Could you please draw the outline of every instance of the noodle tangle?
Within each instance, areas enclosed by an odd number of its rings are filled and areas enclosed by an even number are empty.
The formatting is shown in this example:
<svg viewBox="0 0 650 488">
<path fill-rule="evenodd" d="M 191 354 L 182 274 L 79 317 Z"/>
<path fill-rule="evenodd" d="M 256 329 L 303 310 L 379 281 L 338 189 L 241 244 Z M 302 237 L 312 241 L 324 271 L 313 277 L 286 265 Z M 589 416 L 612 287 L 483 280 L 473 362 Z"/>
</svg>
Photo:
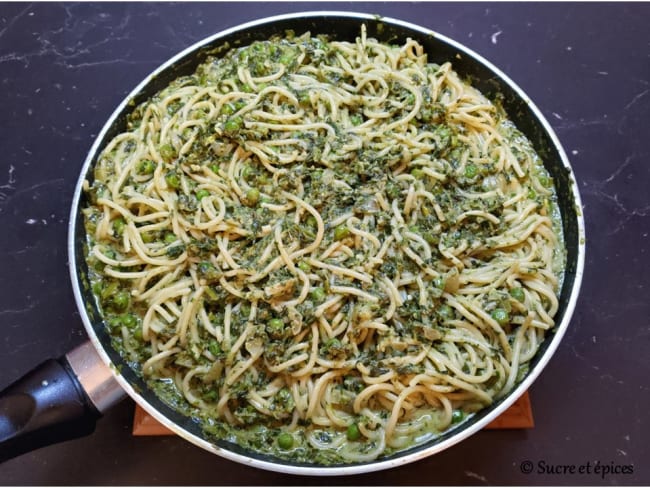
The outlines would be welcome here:
<svg viewBox="0 0 650 488">
<path fill-rule="evenodd" d="M 364 462 L 432 439 L 509 392 L 518 383 L 554 321 L 565 258 L 553 183 L 528 140 L 512 125 L 503 110 L 457 76 L 450 63 L 434 64 L 414 39 L 393 47 L 366 36 L 365 26 L 355 42 L 339 42 L 306 34 L 253 43 L 208 60 L 189 76 L 181 77 L 132 112 L 125 132 L 115 137 L 102 152 L 86 187 L 87 260 L 93 279 L 93 289 L 117 349 L 166 401 L 202 421 L 207 432 L 262 452 L 324 464 Z"/>
</svg>

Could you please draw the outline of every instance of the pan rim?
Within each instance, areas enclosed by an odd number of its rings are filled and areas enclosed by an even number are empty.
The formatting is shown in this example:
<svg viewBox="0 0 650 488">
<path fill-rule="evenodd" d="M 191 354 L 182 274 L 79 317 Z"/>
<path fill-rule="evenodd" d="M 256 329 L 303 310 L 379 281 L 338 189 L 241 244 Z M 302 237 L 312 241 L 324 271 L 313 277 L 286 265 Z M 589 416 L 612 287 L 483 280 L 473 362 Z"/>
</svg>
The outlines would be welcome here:
<svg viewBox="0 0 650 488">
<path fill-rule="evenodd" d="M 460 43 L 431 29 L 409 22 L 386 16 L 380 16 L 381 21 L 403 29 L 434 37 L 460 51 L 489 70 L 513 90 L 521 100 L 525 102 L 542 127 L 557 152 L 568 175 L 575 207 L 578 232 L 578 244 L 575 274 L 563 320 L 554 327 L 549 345 L 523 380 L 501 401 L 483 418 L 465 428 L 459 428 L 457 432 L 442 441 L 407 454 L 389 459 L 354 465 L 336 466 L 321 466 L 295 465 L 280 459 L 275 462 L 259 459 L 222 448 L 190 432 L 169 419 L 145 399 L 121 373 L 112 368 L 115 379 L 131 398 L 156 420 L 184 439 L 208 451 L 235 462 L 266 470 L 296 475 L 339 476 L 379 471 L 411 463 L 447 449 L 476 433 L 500 415 L 518 399 L 538 377 L 558 348 L 573 315 L 582 283 L 585 259 L 585 226 L 579 189 L 569 160 L 557 136 L 545 117 L 524 91 L 508 76 L 484 57 Z M 78 274 L 76 229 L 79 224 L 77 217 L 84 182 L 89 169 L 99 153 L 100 147 L 105 136 L 129 102 L 149 84 L 151 80 L 185 57 L 231 34 L 288 19 L 307 19 L 319 17 L 345 17 L 362 22 L 377 20 L 379 16 L 358 12 L 327 10 L 318 10 L 270 16 L 239 24 L 216 33 L 198 41 L 170 58 L 143 79 L 122 101 L 111 114 L 96 137 L 82 166 L 74 192 L 68 228 L 68 254 L 69 270 L 76 304 L 90 340 L 105 364 L 110 367 L 113 363 L 97 335 L 86 311 L 86 301 L 79 285 Z"/>
</svg>

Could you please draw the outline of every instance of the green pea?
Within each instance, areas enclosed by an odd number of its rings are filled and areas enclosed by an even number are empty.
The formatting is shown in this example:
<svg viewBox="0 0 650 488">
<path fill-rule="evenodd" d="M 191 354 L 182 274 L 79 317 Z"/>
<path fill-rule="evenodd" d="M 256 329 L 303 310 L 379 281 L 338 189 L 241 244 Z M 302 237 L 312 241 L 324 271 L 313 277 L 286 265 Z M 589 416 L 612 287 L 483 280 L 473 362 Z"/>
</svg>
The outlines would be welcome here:
<svg viewBox="0 0 650 488">
<path fill-rule="evenodd" d="M 124 235 L 123 234 L 126 223 L 124 219 L 120 217 L 113 221 L 112 227 L 115 235 L 120 236 Z"/>
<path fill-rule="evenodd" d="M 363 121 L 362 117 L 359 115 L 355 114 L 350 117 L 350 119 L 351 123 L 355 126 L 356 126 L 360 125 Z"/>
<path fill-rule="evenodd" d="M 169 244 L 174 243 L 177 239 L 176 235 L 172 232 L 167 232 L 164 237 L 163 239 L 165 244 Z"/>
<path fill-rule="evenodd" d="M 206 197 L 207 197 L 211 194 L 210 193 L 208 190 L 204 189 L 198 189 L 200 190 L 196 191 L 196 196 L 199 201 Z"/>
<path fill-rule="evenodd" d="M 324 289 L 321 287 L 315 287 L 315 288 L 311 290 L 310 294 L 312 299 L 317 302 L 321 302 L 324 301 L 326 295 Z"/>
<path fill-rule="evenodd" d="M 478 173 L 478 169 L 476 165 L 472 164 L 468 164 L 465 168 L 465 177 L 469 179 L 476 177 Z"/>
<path fill-rule="evenodd" d="M 294 443 L 294 439 L 292 435 L 288 432 L 284 432 L 280 434 L 279 435 L 277 439 L 279 447 L 284 450 L 287 450 L 292 448 Z"/>
<path fill-rule="evenodd" d="M 254 206 L 258 203 L 260 196 L 260 192 L 258 189 L 254 188 L 250 188 L 246 193 L 246 202 L 248 206 Z"/>
<path fill-rule="evenodd" d="M 289 65 L 293 60 L 293 56 L 292 56 L 289 54 L 284 54 L 279 58 L 279 62 L 285 65 Z"/>
<path fill-rule="evenodd" d="M 220 165 L 214 163 L 209 165 L 209 168 L 213 173 L 218 174 L 219 174 Z"/>
<path fill-rule="evenodd" d="M 240 89 L 244 92 L 249 93 L 253 91 L 249 84 L 243 84 L 242 88 Z"/>
<path fill-rule="evenodd" d="M 267 324 L 270 329 L 273 330 L 280 330 L 284 328 L 284 323 L 282 319 L 276 318 L 272 318 L 274 319 L 269 320 L 268 324 Z"/>
<path fill-rule="evenodd" d="M 256 181 L 258 185 L 262 186 L 266 185 L 269 181 L 269 177 L 264 173 L 257 175 Z"/>
<path fill-rule="evenodd" d="M 181 183 L 179 175 L 174 171 L 170 171 L 170 172 L 166 174 L 165 179 L 168 186 L 174 189 L 179 189 L 181 185 Z"/>
<path fill-rule="evenodd" d="M 361 433 L 357 424 L 353 423 L 354 424 L 350 424 L 347 428 L 347 432 L 346 433 L 348 440 L 352 441 L 356 441 L 360 439 L 361 435 Z"/>
<path fill-rule="evenodd" d="M 118 317 L 111 317 L 107 319 L 107 323 L 111 330 L 111 332 L 115 332 L 120 329 L 122 325 L 121 319 L 118 315 Z"/>
<path fill-rule="evenodd" d="M 509 319 L 509 314 L 505 309 L 501 308 L 496 308 L 496 309 L 492 311 L 491 315 L 493 319 L 499 323 L 500 325 L 504 325 L 508 323 L 510 318 Z"/>
<path fill-rule="evenodd" d="M 137 173 L 143 175 L 147 175 L 151 174 L 155 171 L 156 165 L 153 161 L 149 159 L 145 159 L 140 162 L 137 167 Z"/>
<path fill-rule="evenodd" d="M 300 261 L 298 264 L 298 268 L 303 271 L 307 273 L 307 272 L 311 271 L 311 268 L 309 264 L 305 261 Z"/>
<path fill-rule="evenodd" d="M 424 178 L 425 174 L 423 170 L 420 168 L 413 168 L 410 173 L 411 175 L 417 179 L 421 179 Z"/>
<path fill-rule="evenodd" d="M 121 316 L 121 320 L 122 324 L 128 328 L 132 328 L 136 326 L 137 324 L 137 317 L 133 314 L 125 314 Z"/>
<path fill-rule="evenodd" d="M 113 307 L 117 310 L 123 311 L 127 309 L 129 304 L 130 299 L 128 291 L 121 290 L 114 295 L 112 299 Z"/>
<path fill-rule="evenodd" d="M 528 198 L 531 199 L 535 199 L 537 195 L 535 191 L 531 187 L 528 192 Z"/>
<path fill-rule="evenodd" d="M 460 422 L 464 419 L 465 415 L 463 411 L 461 410 L 454 410 L 452 413 L 452 417 L 451 421 L 453 425 Z"/>
<path fill-rule="evenodd" d="M 539 177 L 539 181 L 541 185 L 547 188 L 549 188 L 552 184 L 552 179 L 545 175 L 540 175 Z"/>
<path fill-rule="evenodd" d="M 221 108 L 220 114 L 224 114 L 229 115 L 233 114 L 236 110 L 235 104 L 231 103 L 225 103 Z"/>
<path fill-rule="evenodd" d="M 350 235 L 350 231 L 348 227 L 342 224 L 341 224 L 334 229 L 334 240 L 339 241 L 349 236 Z"/>
<path fill-rule="evenodd" d="M 176 154 L 176 153 L 173 147 L 169 144 L 164 144 L 166 145 L 161 146 L 159 151 L 161 156 L 165 162 L 170 162 L 175 158 Z"/>
<path fill-rule="evenodd" d="M 519 287 L 515 287 L 515 288 L 510 289 L 509 294 L 510 292 L 511 297 L 518 301 L 523 303 L 525 299 L 525 294 L 523 288 Z"/>
<path fill-rule="evenodd" d="M 224 130 L 228 133 L 232 133 L 237 131 L 243 127 L 243 120 L 242 118 L 237 116 L 238 117 L 232 117 L 227 120 L 224 126 Z"/>
<path fill-rule="evenodd" d="M 141 341 L 143 340 L 143 335 L 142 330 L 141 328 L 137 328 L 133 333 L 133 336 L 136 340 Z"/>
<path fill-rule="evenodd" d="M 308 91 L 301 92 L 298 98 L 300 104 L 302 105 L 306 105 L 310 103 L 310 96 Z"/>
</svg>

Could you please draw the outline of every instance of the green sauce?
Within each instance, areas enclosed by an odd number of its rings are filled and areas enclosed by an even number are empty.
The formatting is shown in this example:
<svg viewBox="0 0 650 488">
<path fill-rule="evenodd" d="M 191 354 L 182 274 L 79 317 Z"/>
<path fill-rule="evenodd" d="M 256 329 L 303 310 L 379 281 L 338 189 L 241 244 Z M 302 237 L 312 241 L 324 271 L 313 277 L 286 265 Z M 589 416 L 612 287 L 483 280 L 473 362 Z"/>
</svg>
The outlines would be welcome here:
<svg viewBox="0 0 650 488">
<path fill-rule="evenodd" d="M 345 117 L 327 121 L 332 132 L 297 129 L 290 134 L 291 142 L 308 154 L 307 159 L 291 162 L 289 174 L 275 174 L 262 164 L 245 163 L 238 175 L 242 188 L 240 202 L 226 201 L 225 206 L 234 229 L 246 229 L 246 235 L 238 235 L 240 266 L 254 268 L 274 236 L 263 231 L 278 220 L 267 204 L 283 205 L 279 190 L 304 193 L 326 223 L 345 215 L 372 216 L 372 233 L 383 241 L 396 232 L 411 232 L 429 245 L 433 256 L 409 258 L 400 253 L 387 253 L 376 269 L 380 276 L 415 274 L 448 258 L 439 250 L 482 242 L 496 245 L 493 236 L 506 232 L 508 224 L 502 216 L 505 202 L 512 196 L 495 192 L 488 198 L 465 198 L 466 194 L 487 194 L 501 183 L 497 162 L 467 163 L 466 130 L 449 115 L 439 97 L 450 96 L 445 91 L 434 99 L 429 86 L 419 86 L 422 105 L 413 126 L 436 143 L 429 154 L 444 182 L 424 164 L 410 164 L 399 145 L 380 150 L 369 144 L 345 153 L 356 141 L 355 131 L 367 123 L 373 110 L 386 113 L 387 123 L 405 118 L 416 102 L 415 95 L 395 82 L 387 85 L 392 99 L 372 109 L 362 107 L 360 98 L 350 97 Z M 211 195 L 210 186 L 199 187 L 200 176 L 222 185 L 230 172 L 234 145 L 253 151 L 253 142 L 266 141 L 272 148 L 267 157 L 280 168 L 287 153 L 278 140 L 279 132 L 255 121 L 247 107 L 257 95 L 251 84 L 241 81 L 237 72 L 243 65 L 254 79 L 264 79 L 283 69 L 283 75 L 273 82 L 296 99 L 299 108 L 285 101 L 278 102 L 285 116 L 295 110 L 313 111 L 314 92 L 297 88 L 290 78 L 304 66 L 337 65 L 344 52 L 325 37 L 268 40 L 228 51 L 222 58 L 209 58 L 190 76 L 179 78 L 151 100 L 157 104 L 186 86 L 217 87 L 224 93 L 235 93 L 208 124 L 193 132 L 190 126 L 179 137 L 192 148 L 180 157 L 179 148 L 167 143 L 157 148 L 160 158 L 147 157 L 137 162 L 124 187 L 135 193 L 143 192 L 158 173 L 175 199 L 174 211 L 190 222 Z M 361 427 L 375 421 L 359 414 L 346 427 L 326 429 L 302 419 L 291 433 L 286 430 L 296 406 L 288 387 L 272 395 L 268 407 L 272 415 L 263 415 L 248 400 L 249 392 L 267 387 L 271 378 L 246 372 L 230 385 L 235 426 L 219 419 L 215 409 L 224 377 L 196 386 L 193 393 L 209 406 L 206 410 L 189 404 L 171 378 L 146 376 L 147 384 L 164 403 L 200 424 L 208 439 L 228 441 L 261 453 L 296 462 L 330 464 L 349 462 L 341 457 L 345 449 L 362 457 L 378 448 L 377 439 L 366 438 Z M 376 377 L 394 371 L 401 378 L 411 378 L 425 371 L 420 363 L 400 363 L 400 358 L 417 355 L 425 346 L 445 353 L 444 338 L 463 317 L 444 297 L 458 287 L 458 271 L 447 264 L 442 273 L 426 278 L 427 304 L 421 307 L 416 299 L 407 299 L 398 311 L 398 318 L 389 322 L 397 345 L 355 355 L 356 332 L 319 343 L 318 356 L 327 361 L 358 361 Z M 341 310 L 349 320 L 388 309 L 390 300 L 377 280 L 369 284 L 338 276 L 313 287 L 305 301 L 281 313 L 261 300 L 254 329 L 245 346 L 251 350 L 264 347 L 264 360 L 275 365 L 283 362 L 296 332 L 316 320 L 315 309 L 329 298 L 331 288 L 344 285 L 381 298 L 377 303 L 360 301 Z M 89 252 L 90 283 L 115 348 L 140 376 L 143 363 L 152 355 L 151 344 L 142 337 L 142 320 L 148 307 L 132 298 L 130 279 L 113 278 L 105 272 L 105 264 Z M 217 238 L 182 239 L 170 228 L 141 232 L 142 243 L 159 246 L 162 255 L 174 260 L 186 253 L 198 280 L 207 286 L 201 299 L 211 324 L 224 324 L 224 303 L 232 298 L 220 284 L 226 273 L 210 259 L 221 252 Z M 113 220 L 111 237 L 96 243 L 94 235 L 104 214 L 96 200 L 111 196 L 105 182 L 115 177 L 118 163 L 132 148 L 127 144 L 102 155 L 95 169 L 95 179 L 88 193 L 90 204 L 84 211 L 89 250 L 98 245 L 106 258 L 119 261 L 127 256 L 122 239 L 132 222 L 120 217 Z M 522 162 L 533 159 L 525 177 L 533 175 L 539 186 L 531 187 L 527 196 L 552 218 L 554 232 L 562 243 L 560 212 L 550 176 L 524 136 L 497 110 L 498 132 Z M 456 407 L 446 425 L 440 409 L 423 413 L 403 441 L 378 453 L 380 457 L 433 439 L 464 422 L 486 404 L 477 401 Z M 203 332 L 174 358 L 173 366 L 182 370 L 198 365 L 209 366 L 226 360 L 228 345 Z M 422 204 L 416 221 L 405 230 L 395 225 L 392 212 L 377 204 L 375 193 L 403 208 L 413 183 L 435 199 Z M 521 287 L 510 293 L 497 293 L 484 298 L 492 316 L 512 337 L 518 312 L 509 301 L 523 303 Z M 365 385 L 354 363 L 346 365 L 342 382 L 336 386 L 337 406 L 348 410 Z M 317 237 L 317 220 L 307 212 L 299 224 L 288 219 L 280 222 L 283 238 L 306 246 Z M 296 297 L 301 282 L 284 267 L 264 277 L 263 290 L 280 297 Z M 248 319 L 255 296 L 248 293 L 232 311 L 231 332 L 235 338 L 251 325 Z M 346 225 L 326 226 L 321 251 L 337 242 L 352 246 L 355 237 Z M 318 83 L 352 87 L 358 81 L 341 69 L 319 71 Z M 129 131 L 137 131 L 146 115 L 147 102 L 135 108 L 127 123 Z M 553 268 L 561 280 L 567 252 L 559 245 L 553 256 Z M 344 262 L 348 270 L 366 263 L 371 256 L 358 252 Z M 167 117 L 180 117 L 184 109 L 180 100 L 166 103 Z M 303 272 L 325 276 L 324 271 L 301 259 L 295 266 Z M 496 372 L 486 386 L 496 392 L 506 379 Z M 491 213 L 499 220 L 460 217 L 478 211 Z M 430 63 L 425 71 L 437 77 L 441 67 Z M 336 160 L 325 157 L 334 150 L 346 155 Z M 269 88 L 268 82 L 258 82 L 257 93 Z M 145 269 L 144 265 L 122 269 L 134 273 Z M 196 120 L 209 119 L 208 105 Z M 382 423 L 391 412 L 381 411 Z M 271 110 L 261 102 L 258 110 Z"/>
</svg>

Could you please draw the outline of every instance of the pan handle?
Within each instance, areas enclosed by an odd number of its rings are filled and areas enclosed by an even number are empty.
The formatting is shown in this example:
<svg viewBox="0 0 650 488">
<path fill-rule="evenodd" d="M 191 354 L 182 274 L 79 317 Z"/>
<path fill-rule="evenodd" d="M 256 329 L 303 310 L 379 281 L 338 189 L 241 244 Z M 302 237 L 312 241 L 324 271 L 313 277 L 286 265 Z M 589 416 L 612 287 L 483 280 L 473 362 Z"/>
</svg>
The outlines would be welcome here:
<svg viewBox="0 0 650 488">
<path fill-rule="evenodd" d="M 125 396 L 111 370 L 105 365 L 92 344 L 88 341 L 61 358 L 48 360 L 5 389 L 0 395 L 0 463 L 29 451 L 55 443 L 88 435 L 94 431 L 96 422 L 103 412 Z"/>
</svg>

